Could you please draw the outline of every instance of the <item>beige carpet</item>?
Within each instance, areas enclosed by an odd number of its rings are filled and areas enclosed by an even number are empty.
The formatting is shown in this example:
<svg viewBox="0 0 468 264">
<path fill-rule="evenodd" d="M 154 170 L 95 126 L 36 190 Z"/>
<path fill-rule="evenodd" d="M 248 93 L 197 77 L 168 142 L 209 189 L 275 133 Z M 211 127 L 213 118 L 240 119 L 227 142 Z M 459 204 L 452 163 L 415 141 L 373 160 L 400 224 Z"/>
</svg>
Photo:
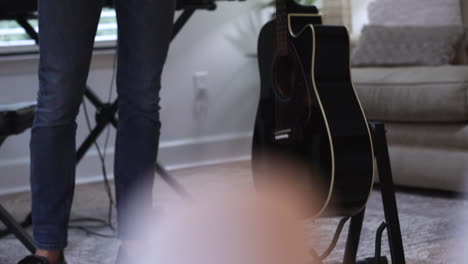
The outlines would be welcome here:
<svg viewBox="0 0 468 264">
<path fill-rule="evenodd" d="M 453 225 L 457 218 L 457 211 L 468 211 L 468 200 L 443 197 L 435 197 L 414 193 L 398 193 L 398 199 L 403 236 L 408 264 L 439 264 L 444 263 L 451 264 L 455 263 L 448 254 L 457 241 L 457 233 L 453 229 Z M 249 162 L 244 162 L 173 172 L 177 179 L 192 193 L 235 191 L 239 189 L 252 188 Z M 70 230 L 69 237 L 69 246 L 66 253 L 69 264 L 88 263 L 97 263 L 104 264 L 113 263 L 118 243 L 115 239 L 102 238 L 90 235 L 78 230 Z M 78 186 L 71 218 L 87 216 L 105 218 L 107 213 L 107 199 L 102 185 L 98 184 Z M 359 254 L 363 257 L 372 256 L 374 249 L 375 231 L 383 220 L 383 212 L 379 193 L 375 191 L 372 195 L 368 206 Z M 8 237 L 0 241 L 0 264 L 16 263 L 27 252 L 13 237 Z M 0 197 L 0 202 L 18 218 L 22 218 L 29 210 L 29 194 L 22 194 L 5 197 Z M 155 200 L 157 207 L 162 208 L 173 199 L 180 199 L 164 182 L 158 179 L 155 186 Z M 338 219 L 321 219 L 322 233 L 321 240 L 325 245 L 330 239 Z M 336 250 L 330 258 L 330 262 L 340 260 L 343 252 L 346 232 L 344 232 Z M 389 254 L 385 236 L 383 245 L 385 254 Z M 108 229 L 97 229 L 103 233 L 109 233 Z"/>
</svg>

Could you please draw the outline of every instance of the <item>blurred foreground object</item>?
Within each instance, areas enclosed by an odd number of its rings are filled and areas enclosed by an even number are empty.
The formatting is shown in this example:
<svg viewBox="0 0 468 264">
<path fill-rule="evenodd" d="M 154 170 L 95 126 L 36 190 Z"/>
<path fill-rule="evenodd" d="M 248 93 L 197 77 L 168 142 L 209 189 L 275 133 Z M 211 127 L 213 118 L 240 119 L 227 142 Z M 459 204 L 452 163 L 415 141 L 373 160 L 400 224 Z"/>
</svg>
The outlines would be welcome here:
<svg viewBox="0 0 468 264">
<path fill-rule="evenodd" d="M 285 264 L 301 264 L 306 263 L 308 256 L 308 249 L 303 225 L 298 219 L 298 213 L 295 208 L 289 204 L 289 200 L 284 193 L 277 193 L 271 192 L 258 195 L 244 192 L 234 195 L 218 195 L 199 199 L 188 205 L 176 206 L 170 210 L 156 222 L 150 220 L 143 228 L 142 233 L 146 235 L 145 245 L 142 250 L 141 259 L 137 259 L 136 263 L 205 264 Z"/>
</svg>

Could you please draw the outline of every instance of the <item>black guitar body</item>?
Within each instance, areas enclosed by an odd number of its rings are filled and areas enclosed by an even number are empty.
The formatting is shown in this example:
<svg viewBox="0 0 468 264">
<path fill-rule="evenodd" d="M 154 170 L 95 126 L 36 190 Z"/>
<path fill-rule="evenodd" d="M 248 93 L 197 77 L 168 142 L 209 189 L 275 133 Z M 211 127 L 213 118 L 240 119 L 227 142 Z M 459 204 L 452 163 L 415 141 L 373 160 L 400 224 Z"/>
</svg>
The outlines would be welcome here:
<svg viewBox="0 0 468 264">
<path fill-rule="evenodd" d="M 253 147 L 253 172 L 255 184 L 260 185 L 268 179 L 258 171 L 268 166 L 264 159 L 273 153 L 291 158 L 305 165 L 310 174 L 310 181 L 302 181 L 306 184 L 319 184 L 319 186 L 310 186 L 311 196 L 320 203 L 318 210 L 310 212 L 310 216 L 336 215 L 352 216 L 361 211 L 367 202 L 373 183 L 374 160 L 372 142 L 366 118 L 352 85 L 350 73 L 350 50 L 348 33 L 345 27 L 320 25 L 320 17 L 313 13 L 309 7 L 301 11 L 300 6 L 293 4 L 294 13 L 288 12 L 288 25 L 289 33 L 287 39 L 288 53 L 287 57 L 279 56 L 276 41 L 278 28 L 275 20 L 266 24 L 260 33 L 258 50 L 258 54 L 261 83 L 261 92 L 254 132 Z M 295 177 L 295 175 L 284 175 L 284 177 Z M 291 10 L 291 2 L 287 6 Z"/>
</svg>

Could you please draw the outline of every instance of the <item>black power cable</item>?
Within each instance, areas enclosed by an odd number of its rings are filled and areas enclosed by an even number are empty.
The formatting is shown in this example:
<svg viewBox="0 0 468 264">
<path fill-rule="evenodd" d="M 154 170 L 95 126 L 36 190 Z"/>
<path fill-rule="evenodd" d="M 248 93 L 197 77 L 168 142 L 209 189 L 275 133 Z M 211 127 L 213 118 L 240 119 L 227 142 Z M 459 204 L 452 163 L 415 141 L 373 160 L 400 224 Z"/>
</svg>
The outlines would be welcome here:
<svg viewBox="0 0 468 264">
<path fill-rule="evenodd" d="M 346 223 L 350 218 L 351 217 L 346 217 L 341 219 L 337 227 L 337 229 L 335 233 L 331 243 L 329 247 L 320 256 L 320 259 L 323 261 L 330 256 L 330 255 L 335 248 L 336 246 L 343 229 Z"/>
<path fill-rule="evenodd" d="M 115 238 L 115 228 L 112 221 L 113 210 L 115 206 L 115 202 L 112 193 L 112 189 L 109 181 L 106 167 L 106 163 L 107 149 L 110 137 L 110 125 L 107 129 L 104 144 L 103 151 L 97 142 L 94 143 L 96 149 L 101 163 L 101 168 L 103 176 L 105 189 L 109 202 L 108 212 L 107 216 L 107 220 L 96 218 L 84 218 L 72 219 L 69 223 L 83 222 L 92 223 L 96 223 L 101 224 L 92 226 L 86 225 L 69 225 L 69 229 L 76 229 L 84 231 L 87 235 L 93 235 L 105 238 Z M 114 55 L 113 62 L 113 69 L 107 101 L 111 103 L 114 87 L 116 77 L 117 65 L 117 56 L 118 48 L 117 48 Z M 84 99 L 83 104 L 83 108 L 88 129 L 90 131 L 92 130 L 90 118 L 89 113 L 86 102 Z M 92 228 L 106 228 L 107 226 L 112 232 L 112 234 L 104 234 L 89 230 Z"/>
<path fill-rule="evenodd" d="M 364 259 L 366 260 L 357 261 L 356 264 L 388 264 L 388 260 L 386 256 L 381 256 L 381 248 L 383 232 L 385 231 L 387 227 L 387 223 L 383 222 L 379 227 L 376 232 L 375 249 L 375 253 L 374 257 L 368 258 Z"/>
<path fill-rule="evenodd" d="M 335 248 L 345 225 L 350 218 L 351 217 L 345 217 L 340 220 L 332 240 L 328 248 L 320 255 L 313 249 L 312 248 L 309 252 L 314 259 L 314 264 L 323 264 L 323 261 L 328 258 Z"/>
<path fill-rule="evenodd" d="M 376 234 L 375 249 L 375 258 L 376 264 L 387 264 L 387 263 L 386 259 L 382 260 L 381 252 L 381 248 L 382 238 L 383 233 L 387 227 L 387 225 L 384 221 L 379 227 Z"/>
</svg>

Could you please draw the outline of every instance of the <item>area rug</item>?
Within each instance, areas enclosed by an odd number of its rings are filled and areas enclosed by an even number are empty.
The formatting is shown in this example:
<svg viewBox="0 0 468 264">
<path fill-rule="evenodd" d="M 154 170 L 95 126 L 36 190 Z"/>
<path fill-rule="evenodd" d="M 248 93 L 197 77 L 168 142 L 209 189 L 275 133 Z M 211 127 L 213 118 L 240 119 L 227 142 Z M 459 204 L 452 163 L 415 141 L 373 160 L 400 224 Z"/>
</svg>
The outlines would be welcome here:
<svg viewBox="0 0 468 264">
<path fill-rule="evenodd" d="M 397 197 L 407 263 L 412 264 L 439 264 L 444 263 L 453 264 L 458 262 L 452 258 L 453 248 L 460 244 L 461 235 L 456 225 L 459 219 L 460 212 L 468 211 L 468 201 L 464 199 L 425 193 L 404 191 L 397 193 Z M 176 171 L 174 175 L 186 189 L 193 193 L 233 191 L 244 188 L 252 188 L 252 181 L 249 163 L 234 163 L 223 165 Z M 89 234 L 81 230 L 69 229 L 69 244 L 66 251 L 67 260 L 69 264 L 90 263 L 110 264 L 115 262 L 115 256 L 119 242 L 114 238 L 105 238 Z M 102 184 L 91 184 L 77 187 L 72 215 L 72 219 L 83 217 L 95 217 L 106 219 L 107 215 L 108 201 Z M 371 257 L 374 253 L 375 232 L 384 219 L 381 197 L 379 191 L 375 190 L 372 194 L 368 206 L 359 251 L 359 258 Z M 10 236 L 0 240 L 0 264 L 6 264 L 15 263 L 28 253 L 14 237 Z M 28 193 L 6 197 L 0 197 L 0 202 L 18 218 L 24 217 L 29 210 L 30 199 Z M 179 199 L 177 194 L 158 178 L 155 185 L 155 206 L 162 209 L 174 199 Z M 331 239 L 339 219 L 322 219 L 318 222 L 321 226 L 320 239 L 325 246 Z M 344 252 L 346 233 L 346 227 L 337 246 L 327 263 L 335 263 L 340 261 Z M 383 235 L 383 254 L 389 255 L 387 236 Z M 113 235 L 112 230 L 105 228 L 92 229 L 98 233 Z"/>
</svg>

